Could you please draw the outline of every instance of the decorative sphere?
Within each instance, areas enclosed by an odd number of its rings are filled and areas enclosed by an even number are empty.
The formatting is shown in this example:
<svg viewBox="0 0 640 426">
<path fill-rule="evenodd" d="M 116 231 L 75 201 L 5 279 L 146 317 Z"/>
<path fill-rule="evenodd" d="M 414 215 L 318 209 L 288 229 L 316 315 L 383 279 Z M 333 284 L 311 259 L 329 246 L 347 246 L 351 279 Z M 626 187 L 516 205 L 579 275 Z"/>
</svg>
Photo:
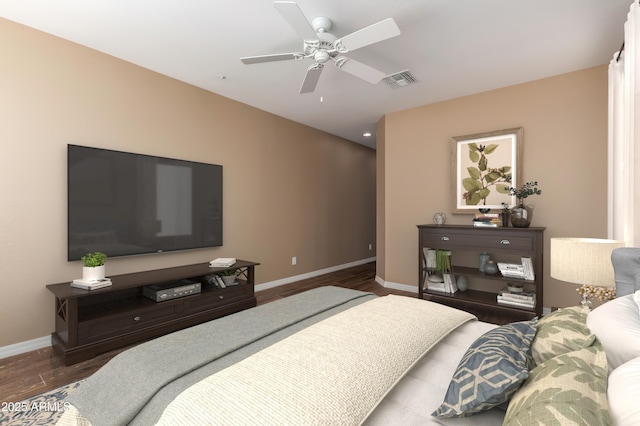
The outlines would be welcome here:
<svg viewBox="0 0 640 426">
<path fill-rule="evenodd" d="M 486 274 L 493 275 L 498 273 L 499 269 L 496 263 L 495 262 L 490 260 L 491 261 L 488 261 L 484 268 L 484 271 Z"/>
</svg>

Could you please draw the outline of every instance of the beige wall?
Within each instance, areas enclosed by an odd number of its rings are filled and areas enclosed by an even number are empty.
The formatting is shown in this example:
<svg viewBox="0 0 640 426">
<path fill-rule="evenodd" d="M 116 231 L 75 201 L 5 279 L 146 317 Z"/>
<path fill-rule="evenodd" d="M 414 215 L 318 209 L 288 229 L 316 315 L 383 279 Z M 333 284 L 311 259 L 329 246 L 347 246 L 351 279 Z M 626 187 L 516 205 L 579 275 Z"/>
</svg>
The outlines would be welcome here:
<svg viewBox="0 0 640 426">
<path fill-rule="evenodd" d="M 378 215 L 384 215 L 384 225 L 378 224 L 378 241 L 384 241 L 386 251 L 378 253 L 378 275 L 388 282 L 417 286 L 417 224 L 432 223 L 433 214 L 440 211 L 447 213 L 447 223 L 469 224 L 472 216 L 451 214 L 450 137 L 517 127 L 524 127 L 523 181 L 538 180 L 543 193 L 527 200 L 536 207 L 532 226 L 545 226 L 544 307 L 576 305 L 578 297 L 574 286 L 549 278 L 549 238 L 561 236 L 606 238 L 607 203 L 607 67 L 602 66 L 444 102 L 424 106 L 387 115 L 378 130 L 383 132 L 384 159 L 378 151 L 378 168 L 384 170 L 384 188 L 378 188 L 378 197 L 385 199 L 384 204 L 378 204 Z"/>
<path fill-rule="evenodd" d="M 0 191 L 2 195 L 0 251 L 0 284 L 3 296 L 0 300 L 0 347 L 48 335 L 54 328 L 53 296 L 44 285 L 67 281 L 81 276 L 81 262 L 66 262 L 66 144 L 71 143 L 224 165 L 224 247 L 219 248 L 108 260 L 107 271 L 109 275 L 208 261 L 216 257 L 234 257 L 261 262 L 255 273 L 259 284 L 374 257 L 367 245 L 375 243 L 375 151 L 230 100 L 83 47 L 0 19 L 0 102 L 2 162 L 0 169 Z M 291 256 L 297 256 L 297 266 L 291 266 Z"/>
<path fill-rule="evenodd" d="M 385 122 L 385 116 L 377 124 L 376 132 L 377 170 L 376 180 L 377 184 L 376 189 L 376 209 L 377 213 L 376 218 L 377 257 L 376 270 L 376 277 L 380 282 L 386 275 L 385 271 L 386 245 L 386 219 L 385 210 L 386 206 L 385 189 L 385 180 L 386 176 L 385 171 L 385 139 L 386 135 Z M 381 259 L 384 261 L 379 261 Z"/>
</svg>

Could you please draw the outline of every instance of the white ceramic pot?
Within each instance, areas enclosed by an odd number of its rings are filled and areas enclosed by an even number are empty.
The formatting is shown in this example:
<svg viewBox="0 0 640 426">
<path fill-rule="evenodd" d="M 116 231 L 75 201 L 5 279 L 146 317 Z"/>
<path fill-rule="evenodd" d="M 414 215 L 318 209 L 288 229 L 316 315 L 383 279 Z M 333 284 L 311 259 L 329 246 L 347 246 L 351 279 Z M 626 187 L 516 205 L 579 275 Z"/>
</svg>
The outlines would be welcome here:
<svg viewBox="0 0 640 426">
<path fill-rule="evenodd" d="M 95 281 L 100 280 L 105 278 L 105 264 L 97 267 L 83 267 L 83 280 L 90 281 Z"/>
<path fill-rule="evenodd" d="M 229 276 L 223 276 L 221 277 L 225 285 L 229 286 L 234 284 L 236 280 L 236 275 L 233 275 Z"/>
</svg>

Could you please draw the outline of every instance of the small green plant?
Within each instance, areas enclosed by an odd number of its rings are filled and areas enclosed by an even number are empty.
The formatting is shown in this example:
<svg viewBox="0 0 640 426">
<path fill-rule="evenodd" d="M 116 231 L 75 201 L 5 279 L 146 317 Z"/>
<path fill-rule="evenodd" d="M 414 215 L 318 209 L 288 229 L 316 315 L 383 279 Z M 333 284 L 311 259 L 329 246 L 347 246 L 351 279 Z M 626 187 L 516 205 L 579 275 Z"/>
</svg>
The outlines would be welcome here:
<svg viewBox="0 0 640 426">
<path fill-rule="evenodd" d="M 501 203 L 502 207 L 502 212 L 506 213 L 510 211 L 510 209 L 508 204 L 504 202 Z"/>
<path fill-rule="evenodd" d="M 516 196 L 518 200 L 519 204 L 521 204 L 523 199 L 533 195 L 539 195 L 543 192 L 537 187 L 539 182 L 535 181 L 531 181 L 524 184 L 519 188 L 509 187 L 509 192 L 512 196 Z"/>
<path fill-rule="evenodd" d="M 232 276 L 237 275 L 237 269 L 231 269 L 229 270 L 225 270 L 218 273 L 219 275 L 224 276 Z"/>
<path fill-rule="evenodd" d="M 88 253 L 84 256 L 80 257 L 83 262 L 83 266 L 88 267 L 96 267 L 104 265 L 107 259 L 107 255 L 103 253 L 99 252 L 95 252 L 91 253 Z"/>
</svg>

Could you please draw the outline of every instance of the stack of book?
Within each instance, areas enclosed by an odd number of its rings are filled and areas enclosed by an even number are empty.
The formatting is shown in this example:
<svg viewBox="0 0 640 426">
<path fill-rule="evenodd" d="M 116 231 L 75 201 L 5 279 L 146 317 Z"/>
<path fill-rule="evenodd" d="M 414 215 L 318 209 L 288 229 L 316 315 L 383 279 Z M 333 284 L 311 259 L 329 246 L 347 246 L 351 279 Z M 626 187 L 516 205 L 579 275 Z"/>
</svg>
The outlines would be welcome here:
<svg viewBox="0 0 640 426">
<path fill-rule="evenodd" d="M 211 261 L 210 262 L 210 267 L 229 267 L 235 264 L 237 259 L 233 258 L 217 258 Z"/>
<path fill-rule="evenodd" d="M 499 262 L 497 264 L 501 274 L 505 277 L 510 278 L 514 278 L 525 279 L 524 265 L 520 264 Z"/>
<path fill-rule="evenodd" d="M 455 277 L 453 274 L 444 274 L 441 276 L 438 274 L 433 274 L 428 277 L 427 282 L 429 292 L 430 291 L 435 291 L 444 293 L 448 293 L 452 294 L 457 292 L 458 290 Z"/>
<path fill-rule="evenodd" d="M 75 279 L 71 282 L 71 286 L 74 287 L 89 290 L 93 290 L 110 286 L 113 284 L 109 278 L 103 278 L 105 279 L 93 280 Z"/>
<path fill-rule="evenodd" d="M 501 226 L 502 222 L 501 218 L 499 213 L 486 213 L 482 214 L 476 214 L 473 220 L 473 225 L 476 227 L 497 227 Z"/>
<path fill-rule="evenodd" d="M 529 280 L 535 280 L 535 275 L 533 271 L 533 265 L 530 257 L 521 257 L 521 264 L 512 263 L 498 262 L 497 264 L 499 269 L 502 276 L 509 278 L 515 278 Z"/>
<path fill-rule="evenodd" d="M 531 309 L 535 308 L 536 300 L 536 295 L 535 291 L 520 291 L 516 292 L 510 291 L 508 287 L 504 287 L 497 296 L 497 300 L 498 304 L 507 305 L 517 307 L 522 307 Z"/>
<path fill-rule="evenodd" d="M 230 285 L 236 285 L 239 283 L 236 281 L 232 282 L 234 283 L 227 284 L 223 281 L 222 277 L 216 274 L 211 274 L 204 277 L 204 280 L 206 283 L 210 288 L 221 289 L 227 288 Z"/>
<path fill-rule="evenodd" d="M 444 280 L 442 277 L 436 274 L 431 274 L 427 279 L 427 280 L 428 291 L 447 292 Z"/>
</svg>

